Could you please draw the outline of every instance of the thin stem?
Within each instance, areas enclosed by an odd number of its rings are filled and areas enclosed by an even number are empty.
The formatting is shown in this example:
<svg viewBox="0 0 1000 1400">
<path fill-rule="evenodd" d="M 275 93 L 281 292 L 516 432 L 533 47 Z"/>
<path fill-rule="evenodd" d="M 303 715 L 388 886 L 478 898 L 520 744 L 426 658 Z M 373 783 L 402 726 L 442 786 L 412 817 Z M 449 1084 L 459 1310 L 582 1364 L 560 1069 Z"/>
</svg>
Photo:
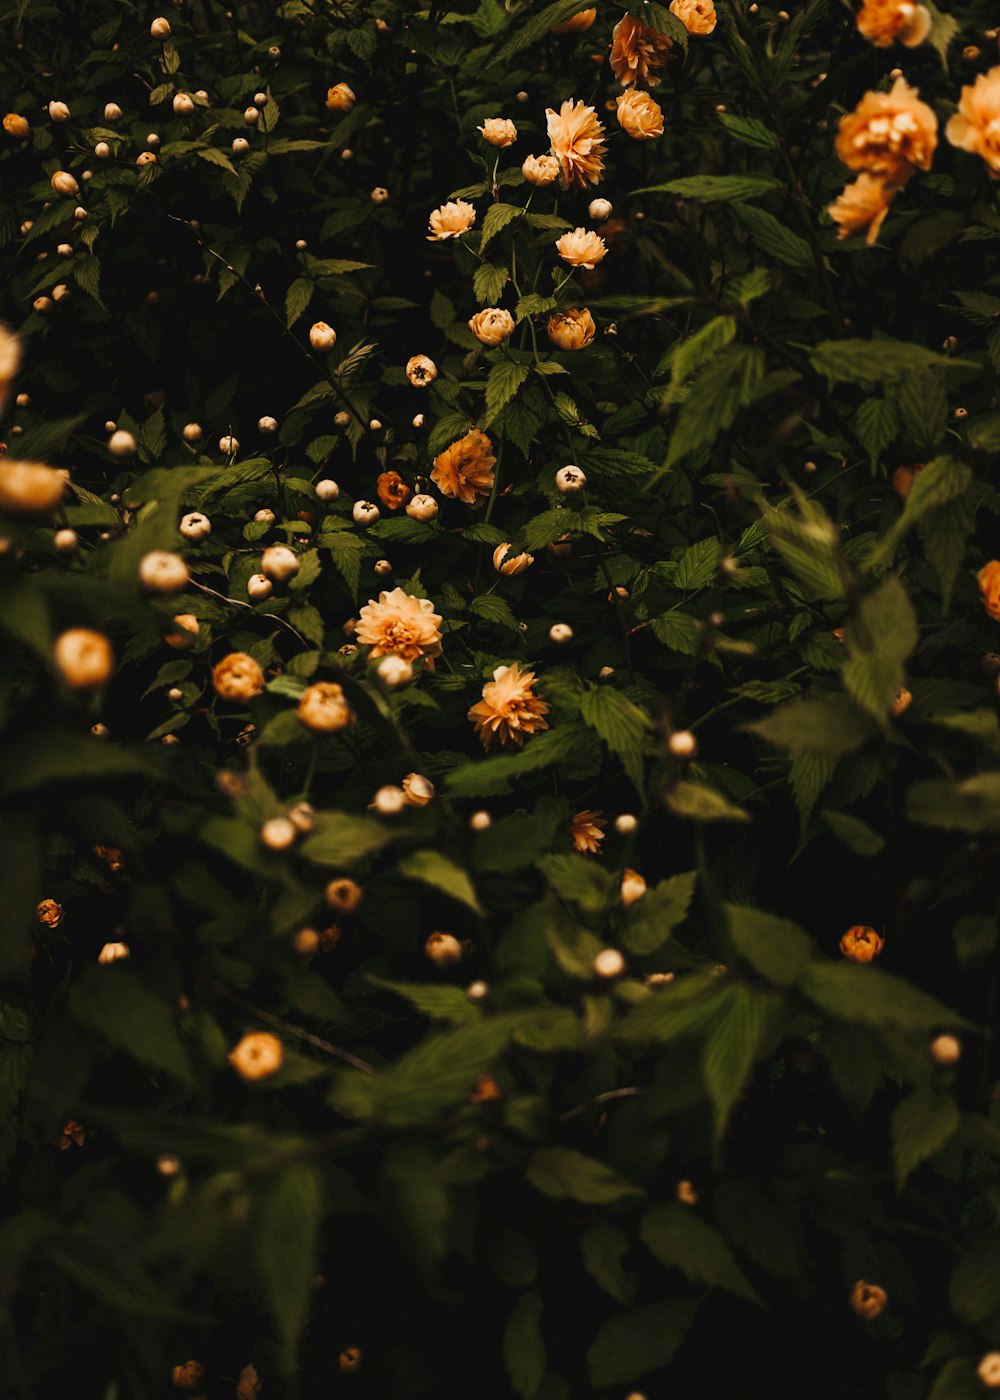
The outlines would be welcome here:
<svg viewBox="0 0 1000 1400">
<path fill-rule="evenodd" d="M 238 1006 L 256 1019 L 281 1031 L 285 1034 L 312 1046 L 323 1053 L 341 1060 L 366 1074 L 375 1074 L 375 1067 L 346 1050 L 247 1001 L 221 982 L 203 975 L 198 978 L 204 986 Z"/>
</svg>

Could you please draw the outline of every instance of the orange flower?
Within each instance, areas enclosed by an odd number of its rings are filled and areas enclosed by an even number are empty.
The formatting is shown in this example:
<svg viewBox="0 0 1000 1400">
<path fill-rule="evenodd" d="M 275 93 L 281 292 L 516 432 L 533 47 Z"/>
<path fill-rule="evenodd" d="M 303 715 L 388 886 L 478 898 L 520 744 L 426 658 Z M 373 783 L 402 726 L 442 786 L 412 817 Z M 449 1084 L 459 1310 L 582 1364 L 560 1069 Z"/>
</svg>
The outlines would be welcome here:
<svg viewBox="0 0 1000 1400">
<path fill-rule="evenodd" d="M 440 616 L 435 613 L 431 600 L 412 596 L 397 587 L 389 592 L 381 592 L 378 601 L 372 600 L 361 609 L 354 636 L 357 642 L 370 647 L 370 656 L 395 655 L 409 662 L 423 657 L 428 670 L 433 670 L 434 659 L 441 654 Z"/>
<path fill-rule="evenodd" d="M 67 1120 L 62 1129 L 57 1144 L 60 1150 L 67 1150 L 71 1145 L 82 1146 L 88 1134 L 82 1124 L 75 1120 Z"/>
<path fill-rule="evenodd" d="M 394 470 L 380 474 L 377 480 L 377 494 L 383 505 L 390 509 L 396 509 L 405 505 L 412 495 L 412 490 L 405 482 L 398 472 Z"/>
<path fill-rule="evenodd" d="M 827 207 L 827 212 L 838 226 L 838 237 L 842 239 L 867 231 L 867 242 L 870 247 L 878 236 L 893 199 L 898 191 L 898 186 L 888 184 L 866 172 L 861 174 L 854 183 L 847 185 L 837 199 Z"/>
<path fill-rule="evenodd" d="M 252 1081 L 267 1077 L 279 1070 L 283 1062 L 284 1052 L 282 1042 L 274 1035 L 268 1032 L 251 1032 L 244 1035 L 227 1057 L 241 1078 Z"/>
<path fill-rule="evenodd" d="M 212 676 L 213 686 L 220 698 L 227 701 L 245 701 L 263 692 L 265 683 L 263 671 L 258 662 L 247 653 L 234 652 L 226 656 L 215 666 Z"/>
<path fill-rule="evenodd" d="M 47 898 L 39 902 L 36 908 L 36 917 L 39 923 L 51 928 L 55 928 L 62 922 L 64 915 L 64 909 L 55 899 Z"/>
<path fill-rule="evenodd" d="M 986 163 L 992 177 L 1000 177 L 1000 65 L 977 77 L 975 83 L 962 89 L 957 113 L 950 118 L 946 128 L 947 139 L 952 145 L 980 156 Z"/>
<path fill-rule="evenodd" d="M 445 203 L 430 214 L 429 219 L 430 232 L 427 236 L 429 241 L 446 239 L 460 236 L 475 224 L 476 214 L 475 207 L 462 199 Z"/>
<path fill-rule="evenodd" d="M 581 187 L 598 183 L 604 168 L 604 156 L 606 149 L 603 126 L 597 118 L 595 109 L 580 101 L 574 102 L 570 99 L 563 102 L 558 113 L 550 108 L 546 109 L 547 125 L 552 154 L 559 162 L 562 188 Z"/>
<path fill-rule="evenodd" d="M 503 1097 L 503 1090 L 490 1073 L 483 1073 L 477 1079 L 473 1088 L 466 1096 L 468 1101 L 476 1104 L 499 1100 Z"/>
<path fill-rule="evenodd" d="M 658 71 L 665 64 L 672 42 L 669 37 L 650 28 L 626 13 L 613 30 L 610 62 L 615 75 L 622 84 L 642 83 L 651 86 L 659 82 Z"/>
<path fill-rule="evenodd" d="M 852 926 L 840 939 L 840 952 L 849 960 L 861 963 L 869 963 L 880 954 L 884 945 L 884 941 L 873 927 L 867 926 Z"/>
<path fill-rule="evenodd" d="M 493 680 L 483 685 L 482 700 L 470 708 L 468 716 L 473 722 L 485 749 L 489 749 L 498 737 L 502 746 L 522 746 L 524 735 L 549 728 L 543 716 L 550 709 L 547 703 L 534 695 L 532 688 L 536 674 L 531 671 L 521 672 L 517 662 L 508 666 L 498 667 L 493 674 Z"/>
<path fill-rule="evenodd" d="M 583 810 L 573 816 L 571 824 L 571 836 L 574 848 L 578 852 L 586 854 L 595 854 L 599 852 L 600 844 L 604 838 L 604 829 L 607 823 L 598 810 Z"/>
<path fill-rule="evenodd" d="M 890 707 L 890 712 L 893 717 L 897 718 L 905 712 L 912 705 L 913 698 L 912 694 L 905 686 L 901 686 L 898 691 Z"/>
<path fill-rule="evenodd" d="M 563 234 L 556 242 L 555 247 L 563 260 L 572 266 L 593 268 L 607 255 L 607 247 L 602 238 L 595 232 L 579 226 L 575 230 Z"/>
<path fill-rule="evenodd" d="M 578 12 L 565 22 L 551 26 L 550 32 L 557 36 L 563 36 L 588 30 L 596 20 L 597 14 L 596 6 Z"/>
<path fill-rule="evenodd" d="M 325 734 L 338 732 L 350 726 L 354 721 L 354 715 L 339 684 L 334 682 L 315 682 L 303 691 L 298 703 L 296 714 L 299 721 L 305 728 L 316 734 Z"/>
<path fill-rule="evenodd" d="M 620 126 L 630 138 L 637 140 L 647 140 L 663 135 L 663 116 L 661 107 L 649 94 L 634 88 L 630 88 L 617 98 L 617 118 Z"/>
<path fill-rule="evenodd" d="M 493 469 L 496 461 L 489 438 L 477 428 L 452 444 L 436 457 L 431 477 L 444 495 L 475 506 L 480 498 L 488 495 L 494 483 Z"/>
<path fill-rule="evenodd" d="M 548 322 L 547 331 L 550 341 L 558 348 L 566 351 L 583 349 L 590 345 L 596 335 L 596 325 L 588 308 L 553 313 Z"/>
<path fill-rule="evenodd" d="M 989 616 L 995 620 L 1000 621 L 1000 561 L 992 560 L 981 569 L 978 574 L 978 585 L 984 606 Z"/>
<path fill-rule="evenodd" d="M 926 7 L 908 0 L 865 0 L 856 18 L 857 29 L 866 40 L 878 47 L 888 47 L 898 41 L 909 47 L 916 47 L 924 42 L 932 26 L 932 16 Z"/>
<path fill-rule="evenodd" d="M 937 116 L 928 105 L 920 101 L 916 90 L 910 87 L 903 77 L 898 77 L 889 93 L 867 92 L 854 111 L 841 117 L 836 144 L 837 155 L 849 168 L 868 172 L 895 184 L 904 184 L 917 169 L 928 170 L 937 144 Z"/>
<path fill-rule="evenodd" d="M 669 7 L 670 12 L 679 19 L 690 34 L 701 36 L 711 34 L 716 27 L 717 17 L 713 0 L 671 0 Z"/>
<path fill-rule="evenodd" d="M 877 1317 L 885 1310 L 888 1301 L 886 1291 L 878 1286 L 860 1280 L 853 1287 L 850 1297 L 850 1304 L 855 1313 L 866 1320 L 871 1320 Z"/>
</svg>

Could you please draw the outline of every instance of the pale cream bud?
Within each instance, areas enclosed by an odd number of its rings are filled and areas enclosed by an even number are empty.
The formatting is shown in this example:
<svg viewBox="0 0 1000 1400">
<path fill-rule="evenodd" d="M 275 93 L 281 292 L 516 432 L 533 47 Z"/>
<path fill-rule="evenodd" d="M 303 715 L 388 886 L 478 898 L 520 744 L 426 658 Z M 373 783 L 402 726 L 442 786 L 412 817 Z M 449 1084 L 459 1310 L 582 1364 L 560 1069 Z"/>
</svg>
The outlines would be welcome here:
<svg viewBox="0 0 1000 1400">
<path fill-rule="evenodd" d="M 170 594 L 178 592 L 186 586 L 190 578 L 188 566 L 182 556 L 173 552 L 161 550 L 153 550 L 144 555 L 139 563 L 138 576 L 140 582 L 148 591 L 159 594 Z"/>
<path fill-rule="evenodd" d="M 603 948 L 595 957 L 592 964 L 595 974 L 602 979 L 612 979 L 621 975 L 625 970 L 625 960 L 621 952 L 614 948 Z"/>
</svg>

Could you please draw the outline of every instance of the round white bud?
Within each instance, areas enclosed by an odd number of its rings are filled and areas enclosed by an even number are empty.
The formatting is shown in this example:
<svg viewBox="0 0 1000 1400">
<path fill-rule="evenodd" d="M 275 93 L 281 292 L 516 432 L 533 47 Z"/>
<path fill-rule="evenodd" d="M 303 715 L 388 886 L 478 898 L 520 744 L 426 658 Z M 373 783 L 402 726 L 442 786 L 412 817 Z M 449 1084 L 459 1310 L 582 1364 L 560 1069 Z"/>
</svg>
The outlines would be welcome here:
<svg viewBox="0 0 1000 1400">
<path fill-rule="evenodd" d="M 253 520 L 258 523 L 273 524 L 277 518 L 276 513 L 268 507 L 264 507 L 257 510 L 254 514 Z"/>
<path fill-rule="evenodd" d="M 572 465 L 566 465 L 556 473 L 555 482 L 557 489 L 564 494 L 576 494 L 583 491 L 586 486 L 586 477 L 579 467 Z"/>
<path fill-rule="evenodd" d="M 320 321 L 313 324 L 309 332 L 309 340 L 313 349 L 319 352 L 329 351 L 334 347 L 337 337 L 335 330 L 325 322 Z"/>
<path fill-rule="evenodd" d="M 339 410 L 334 416 L 333 423 L 339 428 L 343 428 L 347 427 L 350 421 L 350 414 L 345 410 Z"/>
<path fill-rule="evenodd" d="M 415 429 L 419 429 L 423 427 L 425 423 L 425 415 L 422 413 L 417 413 L 412 420 L 412 425 Z"/>
<path fill-rule="evenodd" d="M 203 437 L 203 430 L 199 424 L 193 422 L 185 425 L 182 431 L 182 436 L 185 441 L 192 444 L 197 442 Z"/>
<path fill-rule="evenodd" d="M 634 814 L 628 813 L 622 813 L 614 819 L 614 829 L 619 835 L 627 837 L 632 835 L 638 828 L 638 819 Z"/>
<path fill-rule="evenodd" d="M 268 849 L 278 851 L 285 850 L 294 844 L 299 834 L 297 828 L 288 817 L 277 817 L 270 819 L 263 824 L 260 831 L 260 841 Z"/>
<path fill-rule="evenodd" d="M 164 17 L 156 17 L 152 22 L 150 26 L 150 33 L 153 38 L 163 41 L 171 36 L 171 26 L 168 20 Z"/>
<path fill-rule="evenodd" d="M 71 554 L 77 549 L 79 541 L 76 532 L 68 527 L 56 531 L 53 540 L 54 547 L 59 554 Z"/>
<path fill-rule="evenodd" d="M 273 585 L 270 579 L 263 573 L 256 573 L 249 578 L 247 584 L 247 593 L 249 598 L 254 601 L 264 601 L 273 594 Z"/>
<path fill-rule="evenodd" d="M 188 93 L 180 92 L 173 97 L 172 106 L 174 113 L 178 115 L 188 115 L 193 112 L 195 108 L 195 104 L 192 98 Z"/>
<path fill-rule="evenodd" d="M 398 689 L 407 685 L 413 680 L 413 668 L 411 662 L 401 657 L 393 655 L 387 655 L 380 659 L 376 668 L 376 672 L 382 683 L 390 689 Z"/>
<path fill-rule="evenodd" d="M 263 433 L 272 434 L 278 430 L 278 424 L 276 419 L 271 416 L 262 416 L 258 421 L 258 429 Z"/>
<path fill-rule="evenodd" d="M 139 581 L 148 591 L 159 594 L 173 594 L 183 589 L 189 581 L 190 576 L 188 566 L 182 556 L 173 552 L 161 550 L 154 550 L 146 553 L 140 561 L 138 569 Z"/>
<path fill-rule="evenodd" d="M 123 114 L 122 110 L 118 104 L 113 102 L 108 102 L 105 106 L 103 116 L 106 123 L 115 123 L 121 120 Z"/>
<path fill-rule="evenodd" d="M 392 566 L 389 560 L 385 559 L 379 559 L 374 566 L 374 571 L 378 577 L 386 577 L 392 575 Z"/>
<path fill-rule="evenodd" d="M 234 154 L 239 156 L 247 154 L 250 149 L 249 141 L 244 137 L 240 136 L 233 139 L 231 143 L 231 148 Z"/>
<path fill-rule="evenodd" d="M 244 123 L 248 125 L 253 126 L 259 122 L 260 116 L 258 109 L 254 106 L 250 105 L 244 110 L 243 117 Z"/>
<path fill-rule="evenodd" d="M 596 222 L 604 222 L 610 217 L 613 207 L 610 201 L 605 198 L 596 198 L 589 203 L 588 210 L 590 218 Z"/>
<path fill-rule="evenodd" d="M 668 741 L 668 747 L 671 754 L 676 758 L 688 759 L 696 755 L 698 747 L 696 736 L 689 729 L 672 733 Z"/>
<path fill-rule="evenodd" d="M 429 521 L 437 516 L 439 509 L 437 502 L 432 496 L 423 493 L 414 495 L 406 505 L 405 510 L 406 515 L 416 520 L 423 522 Z"/>
<path fill-rule="evenodd" d="M 314 489 L 316 497 L 321 501 L 326 502 L 330 502 L 335 500 L 339 497 L 340 491 L 339 483 L 329 478 L 323 479 L 316 483 Z"/>
<path fill-rule="evenodd" d="M 218 445 L 218 449 L 223 455 L 232 457 L 239 451 L 239 440 L 234 436 L 230 434 L 220 438 Z"/>
<path fill-rule="evenodd" d="M 271 580 L 277 582 L 285 582 L 296 575 L 300 568 L 300 557 L 288 546 L 276 545 L 264 550 L 261 562 L 261 571 Z"/>
<path fill-rule="evenodd" d="M 100 141 L 94 145 L 94 156 L 102 160 L 108 159 L 111 153 L 110 145 L 104 141 Z"/>
<path fill-rule="evenodd" d="M 608 947 L 601 950 L 595 957 L 592 964 L 594 973 L 600 978 L 609 980 L 620 976 L 625 970 L 626 965 L 624 957 L 618 949 Z"/>
<path fill-rule="evenodd" d="M 407 806 L 405 793 L 401 787 L 390 785 L 381 787 L 375 794 L 372 805 L 379 814 L 385 816 L 394 816 L 400 813 Z"/>
<path fill-rule="evenodd" d="M 470 829 L 476 832 L 481 832 L 487 830 L 492 824 L 492 818 L 489 812 L 484 810 L 479 810 L 470 815 L 469 822 Z"/>
<path fill-rule="evenodd" d="M 937 1064 L 950 1066 L 956 1064 L 961 1057 L 962 1051 L 961 1043 L 957 1037 L 951 1034 L 941 1034 L 934 1038 L 929 1046 L 932 1058 Z"/>
<path fill-rule="evenodd" d="M 366 526 L 372 524 L 380 518 L 379 507 L 372 502 L 361 500 L 356 501 L 352 509 L 352 517 L 356 524 Z"/>
<path fill-rule="evenodd" d="M 563 644 L 572 640 L 573 634 L 573 630 L 568 624 L 562 623 L 556 623 L 549 629 L 549 637 L 552 642 L 556 644 Z"/>
<path fill-rule="evenodd" d="M 113 456 L 121 457 L 134 455 L 137 450 L 136 440 L 131 432 L 121 429 L 113 430 L 107 445 L 109 451 Z"/>
<path fill-rule="evenodd" d="M 203 540 L 211 534 L 212 528 L 210 518 L 199 512 L 191 512 L 182 517 L 179 527 L 180 534 L 186 539 L 196 542 Z"/>
</svg>

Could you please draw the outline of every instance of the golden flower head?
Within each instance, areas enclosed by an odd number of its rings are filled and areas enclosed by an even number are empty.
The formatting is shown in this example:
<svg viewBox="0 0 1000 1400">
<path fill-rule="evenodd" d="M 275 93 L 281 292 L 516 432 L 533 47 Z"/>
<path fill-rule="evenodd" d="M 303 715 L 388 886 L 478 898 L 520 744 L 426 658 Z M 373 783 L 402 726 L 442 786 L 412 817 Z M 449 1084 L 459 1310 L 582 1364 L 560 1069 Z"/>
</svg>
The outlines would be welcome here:
<svg viewBox="0 0 1000 1400">
<path fill-rule="evenodd" d="M 598 853 L 605 834 L 604 829 L 607 825 L 607 820 L 603 818 L 598 810 L 583 810 L 573 815 L 570 832 L 574 850 L 586 854 L 594 854 Z"/>
<path fill-rule="evenodd" d="M 434 381 L 438 376 L 438 367 L 432 359 L 424 354 L 416 354 L 408 359 L 405 369 L 406 376 L 410 384 L 415 387 L 425 387 Z"/>
<path fill-rule="evenodd" d="M 259 1080 L 271 1075 L 281 1068 L 284 1056 L 283 1043 L 274 1035 L 268 1032 L 251 1032 L 244 1035 L 228 1056 L 229 1061 L 240 1076 L 249 1081 Z"/>
<path fill-rule="evenodd" d="M 214 668 L 212 678 L 214 688 L 221 699 L 229 701 L 245 701 L 263 692 L 265 682 L 262 669 L 257 661 L 247 653 L 235 652 L 223 658 Z"/>
<path fill-rule="evenodd" d="M 114 670 L 114 654 L 110 642 L 103 634 L 87 628 L 70 628 L 56 638 L 53 648 L 53 660 L 61 679 L 71 690 L 82 692 L 93 690 L 105 684 L 110 678 Z"/>
<path fill-rule="evenodd" d="M 16 139 L 23 139 L 28 135 L 30 128 L 29 122 L 23 115 L 11 112 L 6 114 L 3 119 L 3 128 L 8 134 Z"/>
<path fill-rule="evenodd" d="M 604 240 L 596 233 L 583 227 L 579 227 L 564 234 L 556 241 L 556 247 L 562 259 L 572 266 L 591 268 L 603 260 L 608 251 Z"/>
<path fill-rule="evenodd" d="M 412 490 L 397 471 L 392 470 L 379 475 L 376 485 L 377 494 L 383 505 L 390 509 L 395 509 L 405 505 L 412 495 Z"/>
<path fill-rule="evenodd" d="M 404 777 L 401 785 L 407 805 L 420 807 L 428 805 L 435 797 L 435 786 L 426 776 L 412 771 Z"/>
<path fill-rule="evenodd" d="M 588 308 L 554 312 L 548 321 L 547 331 L 550 341 L 558 348 L 566 351 L 583 349 L 590 345 L 596 335 L 596 326 Z"/>
<path fill-rule="evenodd" d="M 473 334 L 482 344 L 493 347 L 508 339 L 515 329 L 515 322 L 510 312 L 500 308 L 485 308 L 474 315 L 468 323 Z"/>
<path fill-rule="evenodd" d="M 471 707 L 468 713 L 484 746 L 488 750 L 497 738 L 503 747 L 523 745 L 524 736 L 549 727 L 543 716 L 549 709 L 548 704 L 533 693 L 535 673 L 531 671 L 522 672 L 516 662 L 508 666 L 498 667 L 493 674 L 493 680 L 484 684 L 481 701 Z"/>
<path fill-rule="evenodd" d="M 886 1291 L 877 1285 L 872 1284 L 860 1279 L 851 1290 L 850 1299 L 850 1305 L 855 1313 L 866 1320 L 871 1320 L 877 1317 L 885 1310 L 888 1301 Z"/>
<path fill-rule="evenodd" d="M 838 227 L 838 238 L 843 239 L 865 232 L 869 247 L 876 241 L 893 199 L 899 187 L 889 184 L 866 172 L 862 172 L 852 184 L 848 184 L 836 200 L 827 207 L 827 212 Z"/>
<path fill-rule="evenodd" d="M 440 628 L 442 617 L 435 612 L 433 603 L 429 599 L 414 597 L 397 587 L 388 592 L 380 592 L 378 601 L 372 600 L 361 609 L 354 636 L 358 643 L 369 646 L 372 658 L 390 654 L 411 662 L 422 657 L 428 669 L 433 669 L 434 658 L 440 655 L 442 650 Z"/>
<path fill-rule="evenodd" d="M 1000 560 L 991 560 L 979 572 L 977 576 L 978 585 L 983 604 L 989 616 L 995 620 L 1000 621 Z"/>
<path fill-rule="evenodd" d="M 629 88 L 616 99 L 617 117 L 620 126 L 633 140 L 647 140 L 661 136 L 664 130 L 662 110 L 657 102 L 647 93 L 634 88 Z"/>
<path fill-rule="evenodd" d="M 569 99 L 563 102 L 558 113 L 549 107 L 546 111 L 547 125 L 552 154 L 559 163 L 561 184 L 564 189 L 574 186 L 584 188 L 599 181 L 603 172 L 606 147 L 603 126 L 596 116 L 595 109 L 580 101 L 574 102 Z"/>
<path fill-rule="evenodd" d="M 346 82 L 340 82 L 328 89 L 326 100 L 326 106 L 329 111 L 350 112 L 356 103 L 356 94 Z"/>
<path fill-rule="evenodd" d="M 852 926 L 842 937 L 839 944 L 842 955 L 849 960 L 861 963 L 871 962 L 882 952 L 884 941 L 874 928 L 867 926 Z"/>
<path fill-rule="evenodd" d="M 917 169 L 928 170 L 937 144 L 937 118 L 933 110 L 919 99 L 917 92 L 900 76 L 889 93 L 867 92 L 854 111 L 841 117 L 836 143 L 837 155 L 849 168 L 868 172 L 896 184 L 904 184 Z"/>
<path fill-rule="evenodd" d="M 445 203 L 430 214 L 428 240 L 442 240 L 459 236 L 469 230 L 475 222 L 476 214 L 474 206 L 462 199 Z"/>
<path fill-rule="evenodd" d="M 865 0 L 856 17 L 857 29 L 866 40 L 878 47 L 888 47 L 899 41 L 908 47 L 917 47 L 927 39 L 932 25 L 931 12 L 923 5 L 907 0 Z"/>
<path fill-rule="evenodd" d="M 620 888 L 620 902 L 626 909 L 643 897 L 647 891 L 647 884 L 643 876 L 633 868 L 626 868 L 623 873 Z"/>
<path fill-rule="evenodd" d="M 502 543 L 495 547 L 493 555 L 493 562 L 495 570 L 502 575 L 508 577 L 515 577 L 526 571 L 534 561 L 534 556 L 525 552 L 514 556 L 510 555 L 510 543 Z"/>
<path fill-rule="evenodd" d="M 589 29 L 595 22 L 597 15 L 597 7 L 592 7 L 583 10 L 573 15 L 565 22 L 551 26 L 550 31 L 553 35 L 562 36 L 583 32 Z"/>
<path fill-rule="evenodd" d="M 497 148 L 504 148 L 513 144 L 517 139 L 517 131 L 513 120 L 502 118 L 487 118 L 481 127 L 477 128 L 488 143 Z"/>
<path fill-rule="evenodd" d="M 984 160 L 992 177 L 1000 177 L 1000 66 L 978 76 L 973 84 L 962 88 L 957 112 L 947 121 L 946 136 L 951 145 L 980 156 Z"/>
<path fill-rule="evenodd" d="M 69 474 L 64 470 L 33 462 L 20 462 L 3 459 L 0 463 L 0 510 L 12 514 L 43 514 L 52 511 L 61 501 Z"/>
<path fill-rule="evenodd" d="M 305 688 L 300 697 L 296 713 L 299 721 L 304 727 L 314 733 L 323 734 L 338 732 L 350 726 L 355 718 L 340 685 L 334 682 L 317 682 Z"/>
<path fill-rule="evenodd" d="M 494 484 L 493 469 L 496 461 L 489 438 L 481 430 L 473 429 L 463 437 L 450 445 L 435 458 L 431 478 L 446 497 L 456 498 L 469 505 L 477 504 L 479 499 L 488 495 Z"/>
<path fill-rule="evenodd" d="M 703 36 L 713 33 L 717 23 L 717 17 L 713 0 L 671 0 L 669 10 L 683 25 L 691 35 Z"/>
<path fill-rule="evenodd" d="M 615 76 L 624 85 L 639 83 L 651 86 L 659 82 L 658 72 L 665 64 L 672 42 L 669 37 L 652 29 L 626 13 L 613 29 L 610 60 Z"/>
<path fill-rule="evenodd" d="M 64 909 L 55 899 L 47 898 L 39 902 L 36 908 L 36 917 L 38 922 L 50 928 L 55 928 L 62 922 L 64 915 Z"/>
<path fill-rule="evenodd" d="M 536 186 L 546 186 L 554 182 L 560 171 L 559 161 L 553 155 L 544 155 L 537 157 L 530 154 L 521 165 L 522 173 L 527 181 Z"/>
</svg>

